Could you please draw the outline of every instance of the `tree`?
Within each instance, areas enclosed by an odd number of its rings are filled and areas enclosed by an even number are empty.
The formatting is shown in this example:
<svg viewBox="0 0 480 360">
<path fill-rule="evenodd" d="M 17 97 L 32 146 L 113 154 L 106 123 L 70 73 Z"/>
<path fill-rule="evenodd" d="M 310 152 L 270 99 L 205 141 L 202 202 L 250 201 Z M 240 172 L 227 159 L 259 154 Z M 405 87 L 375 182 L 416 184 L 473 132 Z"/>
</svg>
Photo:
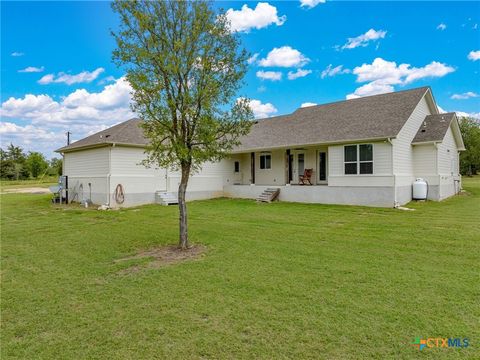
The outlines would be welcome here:
<svg viewBox="0 0 480 360">
<path fill-rule="evenodd" d="M 28 173 L 25 167 L 25 162 L 26 158 L 22 148 L 18 146 L 14 146 L 12 143 L 7 147 L 6 158 L 10 161 L 6 163 L 7 167 L 8 177 L 12 179 L 19 180 L 17 179 L 28 177 Z"/>
<path fill-rule="evenodd" d="M 49 163 L 49 174 L 52 175 L 56 176 L 57 175 L 62 175 L 62 169 L 63 163 L 61 159 L 56 158 L 52 158 Z"/>
<path fill-rule="evenodd" d="M 478 170 L 480 170 L 480 125 L 478 121 L 472 118 L 465 117 L 460 119 L 460 128 L 464 142 L 466 150 L 460 153 L 460 157 L 461 173 L 465 174 L 470 176 L 477 173 Z"/>
<path fill-rule="evenodd" d="M 45 158 L 44 155 L 38 152 L 29 152 L 29 154 L 26 159 L 25 163 L 26 167 L 30 173 L 30 175 L 34 178 L 38 178 L 39 175 L 45 172 L 45 171 L 48 167 L 48 163 Z"/>
<path fill-rule="evenodd" d="M 144 132 L 150 143 L 146 151 L 147 157 L 144 163 L 149 166 L 153 165 L 181 171 L 181 180 L 178 190 L 179 216 L 179 246 L 183 249 L 189 248 L 185 195 L 190 175 L 201 167 L 202 163 L 222 159 L 239 141 L 239 137 L 248 133 L 251 123 L 252 113 L 245 98 L 233 99 L 240 87 L 247 68 L 248 53 L 240 47 L 239 37 L 230 31 L 230 26 L 224 14 L 216 14 L 211 3 L 203 1 L 140 1 L 115 1 L 111 6 L 120 18 L 120 28 L 117 33 L 113 33 L 117 46 L 113 53 L 114 62 L 126 68 L 126 78 L 133 89 L 132 98 L 132 110 L 144 120 Z"/>
</svg>

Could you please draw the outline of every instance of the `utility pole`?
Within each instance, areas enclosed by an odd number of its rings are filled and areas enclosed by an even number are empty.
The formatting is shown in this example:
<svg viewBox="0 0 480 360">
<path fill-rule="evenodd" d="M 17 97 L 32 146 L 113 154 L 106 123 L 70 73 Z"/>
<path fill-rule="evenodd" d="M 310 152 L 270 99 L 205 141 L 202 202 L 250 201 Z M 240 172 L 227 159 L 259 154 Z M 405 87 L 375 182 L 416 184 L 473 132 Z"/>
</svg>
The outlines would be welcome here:
<svg viewBox="0 0 480 360">
<path fill-rule="evenodd" d="M 68 130 L 66 134 L 67 136 L 67 146 L 70 145 L 70 138 L 71 132 L 69 131 Z"/>
</svg>

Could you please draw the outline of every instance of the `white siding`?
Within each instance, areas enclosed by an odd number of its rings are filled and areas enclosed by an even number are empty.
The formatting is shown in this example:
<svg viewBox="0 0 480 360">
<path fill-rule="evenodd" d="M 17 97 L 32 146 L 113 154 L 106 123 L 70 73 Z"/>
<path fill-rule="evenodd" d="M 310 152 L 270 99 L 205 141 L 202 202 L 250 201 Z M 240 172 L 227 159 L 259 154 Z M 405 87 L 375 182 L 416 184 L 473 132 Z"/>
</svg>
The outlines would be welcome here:
<svg viewBox="0 0 480 360">
<path fill-rule="evenodd" d="M 451 127 L 447 131 L 442 143 L 438 145 L 438 173 L 441 175 L 458 175 L 458 151 L 457 147 Z"/>
<path fill-rule="evenodd" d="M 335 146 L 329 146 L 328 151 L 328 166 L 329 178 L 333 176 L 344 176 L 344 152 L 343 145 L 337 145 Z"/>
<path fill-rule="evenodd" d="M 396 139 L 392 139 L 393 145 L 393 171 L 395 175 L 405 176 L 409 176 L 413 177 L 414 172 L 413 161 L 413 151 L 411 143 L 424 120 L 426 116 L 431 114 L 431 112 L 424 96 L 417 105 L 415 109 L 400 131 Z"/>
<path fill-rule="evenodd" d="M 413 168 L 415 177 L 422 177 L 429 176 L 437 174 L 437 151 L 436 147 L 432 144 L 426 144 L 424 145 L 417 145 L 413 146 Z"/>
<path fill-rule="evenodd" d="M 113 146 L 111 150 L 110 202 L 113 206 L 116 203 L 114 193 L 117 185 L 122 185 L 125 195 L 125 202 L 121 206 L 129 206 L 144 203 L 153 203 L 155 200 L 155 191 L 166 191 L 166 173 L 165 169 L 159 169 L 153 166 L 149 168 L 140 163 L 147 157 L 142 148 L 119 146 Z"/>
<path fill-rule="evenodd" d="M 187 188 L 187 192 L 200 192 L 219 193 L 216 195 L 221 196 L 220 192 L 222 192 L 224 184 L 228 184 L 233 183 L 234 173 L 233 159 L 228 158 L 215 163 L 209 162 L 204 163 L 199 171 L 193 174 L 190 178 Z M 167 171 L 168 179 L 167 190 L 173 192 L 177 192 L 181 179 L 181 171 Z"/>
<path fill-rule="evenodd" d="M 271 156 L 271 169 L 260 169 L 260 157 L 261 153 L 255 153 L 255 185 L 285 185 L 285 150 L 275 150 L 270 152 Z"/>
<path fill-rule="evenodd" d="M 64 174 L 72 177 L 75 176 L 87 176 L 91 177 L 102 176 L 106 176 L 109 172 L 109 148 L 103 147 L 104 148 L 99 148 L 80 151 L 65 153 L 64 158 Z"/>
<path fill-rule="evenodd" d="M 103 204 L 108 202 L 108 184 L 109 162 L 109 147 L 99 148 L 66 153 L 64 153 L 64 163 L 63 174 L 68 176 L 69 200 L 78 202 L 89 199 L 96 204 Z"/>
<path fill-rule="evenodd" d="M 387 142 L 377 142 L 373 144 L 373 174 L 369 175 L 344 175 L 344 145 L 329 146 L 328 151 L 328 182 L 329 186 L 393 186 L 392 173 L 392 146 Z"/>
</svg>

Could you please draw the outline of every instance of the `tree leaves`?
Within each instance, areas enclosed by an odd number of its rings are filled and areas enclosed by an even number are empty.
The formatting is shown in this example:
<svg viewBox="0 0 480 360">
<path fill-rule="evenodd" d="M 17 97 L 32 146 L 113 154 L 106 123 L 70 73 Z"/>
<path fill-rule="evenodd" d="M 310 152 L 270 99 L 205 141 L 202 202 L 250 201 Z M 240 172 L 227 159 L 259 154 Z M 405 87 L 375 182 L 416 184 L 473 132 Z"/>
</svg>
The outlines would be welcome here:
<svg viewBox="0 0 480 360">
<path fill-rule="evenodd" d="M 247 101 L 236 101 L 235 96 L 240 87 L 247 68 L 248 53 L 240 46 L 238 35 L 231 33 L 225 16 L 216 14 L 210 3 L 203 1 L 115 1 L 111 7 L 119 14 L 121 22 L 119 31 L 113 34 L 117 43 L 113 58 L 118 65 L 125 67 L 127 79 L 134 90 L 132 108 L 144 121 L 145 134 L 150 141 L 147 151 L 148 157 L 146 162 L 163 167 L 178 169 L 184 164 L 190 165 L 192 169 L 197 169 L 204 162 L 217 160 L 225 156 L 237 144 L 239 137 L 248 133 L 251 124 L 252 114 Z"/>
</svg>

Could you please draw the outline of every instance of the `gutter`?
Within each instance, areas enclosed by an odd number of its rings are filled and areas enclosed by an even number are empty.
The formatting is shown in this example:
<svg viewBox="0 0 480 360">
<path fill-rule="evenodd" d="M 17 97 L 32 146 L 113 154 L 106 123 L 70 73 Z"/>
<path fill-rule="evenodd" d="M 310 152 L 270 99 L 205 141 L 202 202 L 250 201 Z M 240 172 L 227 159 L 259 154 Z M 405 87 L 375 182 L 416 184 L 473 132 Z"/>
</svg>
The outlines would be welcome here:
<svg viewBox="0 0 480 360">
<path fill-rule="evenodd" d="M 254 152 L 266 151 L 279 150 L 293 148 L 303 147 L 324 146 L 335 145 L 348 144 L 370 142 L 388 141 L 397 137 L 394 136 L 390 137 L 385 137 L 369 138 L 354 139 L 346 140 L 339 140 L 323 142 L 318 143 L 296 144 L 284 145 L 271 147 L 249 148 L 238 150 L 234 150 L 229 152 L 229 154 L 236 154 Z"/>
</svg>

